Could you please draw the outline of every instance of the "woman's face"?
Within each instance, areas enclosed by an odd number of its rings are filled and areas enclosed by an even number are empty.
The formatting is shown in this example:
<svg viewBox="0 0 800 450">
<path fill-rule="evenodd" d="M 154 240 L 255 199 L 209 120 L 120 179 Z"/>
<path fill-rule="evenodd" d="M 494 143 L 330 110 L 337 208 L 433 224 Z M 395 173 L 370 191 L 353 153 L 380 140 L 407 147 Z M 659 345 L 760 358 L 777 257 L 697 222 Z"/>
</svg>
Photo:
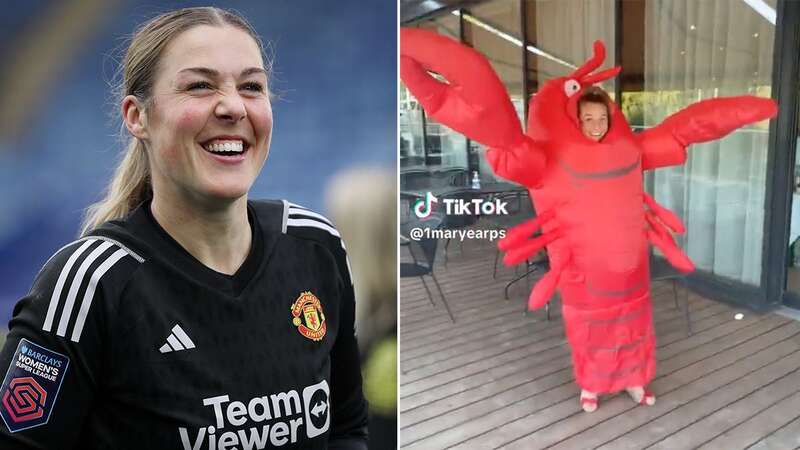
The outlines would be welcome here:
<svg viewBox="0 0 800 450">
<path fill-rule="evenodd" d="M 596 142 L 600 141 L 608 131 L 608 113 L 606 105 L 600 103 L 588 102 L 584 102 L 579 105 L 579 114 L 581 129 L 582 133 L 588 138 Z"/>
<path fill-rule="evenodd" d="M 272 114 L 263 62 L 258 45 L 249 34 L 234 27 L 203 26 L 192 28 L 178 35 L 165 49 L 162 55 L 153 88 L 153 102 L 146 112 L 145 126 L 154 193 L 184 194 L 180 197 L 207 200 L 234 200 L 245 195 L 259 173 L 268 155 L 272 126 Z"/>
</svg>

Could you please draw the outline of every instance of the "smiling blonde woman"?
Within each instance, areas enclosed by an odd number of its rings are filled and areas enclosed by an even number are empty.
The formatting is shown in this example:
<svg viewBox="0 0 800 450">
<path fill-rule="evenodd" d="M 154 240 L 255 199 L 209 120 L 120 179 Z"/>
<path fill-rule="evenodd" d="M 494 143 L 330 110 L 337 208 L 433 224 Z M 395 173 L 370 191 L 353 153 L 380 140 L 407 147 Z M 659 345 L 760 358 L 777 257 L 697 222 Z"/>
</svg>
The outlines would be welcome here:
<svg viewBox="0 0 800 450">
<path fill-rule="evenodd" d="M 73 448 L 154 449 L 246 448 L 365 449 L 367 416 L 354 329 L 354 296 L 347 258 L 339 233 L 325 217 L 287 201 L 248 201 L 248 192 L 268 156 L 272 126 L 269 86 L 270 67 L 258 36 L 242 17 L 216 8 L 190 8 L 162 14 L 143 25 L 131 40 L 123 65 L 121 115 L 132 140 L 103 200 L 88 210 L 82 238 L 58 250 L 37 276 L 31 292 L 17 304 L 0 361 L 8 370 L 1 386 L 0 448 Z"/>
</svg>

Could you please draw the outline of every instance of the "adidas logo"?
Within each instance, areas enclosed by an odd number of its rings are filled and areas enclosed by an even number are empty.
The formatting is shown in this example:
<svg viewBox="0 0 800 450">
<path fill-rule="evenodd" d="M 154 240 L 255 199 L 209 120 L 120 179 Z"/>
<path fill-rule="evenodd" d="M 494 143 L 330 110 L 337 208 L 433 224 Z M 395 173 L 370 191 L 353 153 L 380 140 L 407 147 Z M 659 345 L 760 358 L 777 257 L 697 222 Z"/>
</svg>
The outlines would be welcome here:
<svg viewBox="0 0 800 450">
<path fill-rule="evenodd" d="M 167 338 L 167 342 L 159 348 L 160 353 L 165 353 L 195 348 L 195 344 L 193 342 L 181 327 L 176 324 L 172 329 L 170 334 Z"/>
</svg>

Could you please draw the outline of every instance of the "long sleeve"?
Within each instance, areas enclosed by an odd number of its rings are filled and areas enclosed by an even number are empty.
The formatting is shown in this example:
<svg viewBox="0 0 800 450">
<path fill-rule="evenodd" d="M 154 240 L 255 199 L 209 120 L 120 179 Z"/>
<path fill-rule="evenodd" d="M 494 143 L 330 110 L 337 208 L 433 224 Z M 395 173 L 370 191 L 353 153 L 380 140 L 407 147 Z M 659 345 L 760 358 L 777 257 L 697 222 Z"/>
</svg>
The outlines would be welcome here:
<svg viewBox="0 0 800 450">
<path fill-rule="evenodd" d="M 55 254 L 38 274 L 30 291 L 15 307 L 9 326 L 9 333 L 0 355 L 0 366 L 5 373 L 0 390 L 0 416 L 4 422 L 0 429 L 0 449 L 65 449 L 76 448 L 103 376 L 104 344 L 107 338 L 106 301 L 107 292 L 100 283 L 116 277 L 107 275 L 112 267 L 135 263 L 126 251 L 111 243 L 91 237 L 68 245 Z"/>
</svg>

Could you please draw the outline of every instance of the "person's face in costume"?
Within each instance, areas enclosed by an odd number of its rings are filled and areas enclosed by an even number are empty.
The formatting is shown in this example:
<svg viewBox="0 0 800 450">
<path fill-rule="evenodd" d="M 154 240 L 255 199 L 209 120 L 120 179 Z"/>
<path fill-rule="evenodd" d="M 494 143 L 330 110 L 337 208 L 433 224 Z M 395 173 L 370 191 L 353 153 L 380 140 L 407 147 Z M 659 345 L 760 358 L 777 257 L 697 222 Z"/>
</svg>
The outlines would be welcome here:
<svg viewBox="0 0 800 450">
<path fill-rule="evenodd" d="M 183 32 L 167 45 L 160 59 L 153 90 L 153 101 L 148 109 L 145 128 L 154 192 L 161 189 L 164 194 L 206 200 L 234 200 L 246 194 L 258 175 L 268 155 L 272 126 L 272 112 L 264 64 L 258 45 L 249 34 L 234 27 L 221 27 L 200 25 Z"/>
<path fill-rule="evenodd" d="M 608 130 L 608 109 L 606 105 L 602 103 L 588 102 L 581 102 L 579 106 L 579 118 L 582 133 L 588 138 L 598 143 L 604 137 Z"/>
</svg>

